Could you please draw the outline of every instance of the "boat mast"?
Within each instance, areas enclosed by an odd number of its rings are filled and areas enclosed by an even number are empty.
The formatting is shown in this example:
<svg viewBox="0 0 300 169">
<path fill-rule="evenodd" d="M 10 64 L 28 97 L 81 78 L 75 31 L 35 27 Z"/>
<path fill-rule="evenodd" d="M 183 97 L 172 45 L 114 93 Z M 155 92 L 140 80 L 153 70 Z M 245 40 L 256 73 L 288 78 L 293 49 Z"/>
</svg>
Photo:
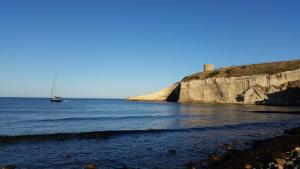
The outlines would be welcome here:
<svg viewBox="0 0 300 169">
<path fill-rule="evenodd" d="M 58 74 L 55 74 L 55 78 L 54 79 L 52 88 L 51 93 L 51 98 L 53 98 L 53 94 L 55 86 L 57 75 Z"/>
</svg>

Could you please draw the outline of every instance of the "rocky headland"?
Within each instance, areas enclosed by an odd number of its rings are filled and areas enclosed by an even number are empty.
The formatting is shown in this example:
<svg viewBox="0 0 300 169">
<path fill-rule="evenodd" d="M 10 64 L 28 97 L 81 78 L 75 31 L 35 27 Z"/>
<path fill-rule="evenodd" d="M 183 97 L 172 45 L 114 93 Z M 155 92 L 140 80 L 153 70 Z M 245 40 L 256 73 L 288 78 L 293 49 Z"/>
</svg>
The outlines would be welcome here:
<svg viewBox="0 0 300 169">
<path fill-rule="evenodd" d="M 250 148 L 241 150 L 230 149 L 229 151 L 222 156 L 215 154 L 210 155 L 207 161 L 202 161 L 202 168 L 209 169 L 209 168 L 218 169 L 281 169 L 295 169 L 300 167 L 300 127 L 285 131 L 285 135 L 278 136 L 264 140 L 260 140 L 252 142 L 252 146 Z"/>
<path fill-rule="evenodd" d="M 193 74 L 185 77 L 180 81 L 159 91 L 141 96 L 129 97 L 128 100 L 141 101 L 166 101 L 188 103 L 226 103 L 249 104 L 289 105 L 300 105 L 300 60 L 292 60 L 294 61 L 275 62 L 258 64 L 224 67 L 217 69 L 213 69 L 213 67 L 205 68 L 203 72 Z"/>
</svg>

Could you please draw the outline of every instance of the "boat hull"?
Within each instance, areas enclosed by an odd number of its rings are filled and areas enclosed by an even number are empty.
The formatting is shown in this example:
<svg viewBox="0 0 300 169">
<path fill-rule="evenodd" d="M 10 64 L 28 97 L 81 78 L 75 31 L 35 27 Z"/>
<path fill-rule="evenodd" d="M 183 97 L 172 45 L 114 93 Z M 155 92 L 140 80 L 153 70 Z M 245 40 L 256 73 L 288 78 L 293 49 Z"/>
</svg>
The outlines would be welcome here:
<svg viewBox="0 0 300 169">
<path fill-rule="evenodd" d="M 62 98 L 58 97 L 54 97 L 56 98 L 51 98 L 50 101 L 53 102 L 62 102 Z"/>
<path fill-rule="evenodd" d="M 54 102 L 62 102 L 62 100 L 54 100 L 52 99 L 49 101 Z"/>
</svg>

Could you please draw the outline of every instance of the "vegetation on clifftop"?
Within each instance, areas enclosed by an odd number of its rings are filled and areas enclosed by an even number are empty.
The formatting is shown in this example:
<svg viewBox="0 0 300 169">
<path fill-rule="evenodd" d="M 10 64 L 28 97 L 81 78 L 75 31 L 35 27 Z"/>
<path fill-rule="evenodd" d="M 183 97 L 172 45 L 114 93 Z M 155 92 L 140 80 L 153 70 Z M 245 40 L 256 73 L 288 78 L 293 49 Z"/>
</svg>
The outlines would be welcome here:
<svg viewBox="0 0 300 169">
<path fill-rule="evenodd" d="M 296 69 L 300 69 L 300 59 L 298 60 L 279 62 L 274 62 L 268 63 L 256 64 L 237 66 L 225 67 L 211 71 L 207 72 L 201 72 L 193 74 L 189 76 L 184 77 L 182 81 L 187 81 L 196 79 L 203 80 L 207 78 L 218 77 L 235 77 L 246 76 L 262 74 L 275 74 L 280 72 L 296 70 Z"/>
</svg>

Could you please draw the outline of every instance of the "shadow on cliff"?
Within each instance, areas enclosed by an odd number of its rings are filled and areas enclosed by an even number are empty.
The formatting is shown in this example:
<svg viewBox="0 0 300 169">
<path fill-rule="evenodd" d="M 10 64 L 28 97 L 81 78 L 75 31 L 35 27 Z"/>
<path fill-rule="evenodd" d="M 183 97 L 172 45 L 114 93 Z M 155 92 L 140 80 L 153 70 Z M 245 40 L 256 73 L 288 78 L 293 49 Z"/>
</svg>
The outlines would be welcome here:
<svg viewBox="0 0 300 169">
<path fill-rule="evenodd" d="M 268 99 L 263 100 L 261 101 L 257 101 L 256 104 L 276 105 L 293 106 L 300 106 L 300 88 L 298 87 L 290 87 L 285 90 L 277 92 L 271 93 L 273 94 L 268 94 Z"/>
<path fill-rule="evenodd" d="M 177 102 L 179 99 L 181 85 L 180 82 L 176 87 L 170 94 L 167 98 L 166 101 L 171 102 Z"/>
</svg>

